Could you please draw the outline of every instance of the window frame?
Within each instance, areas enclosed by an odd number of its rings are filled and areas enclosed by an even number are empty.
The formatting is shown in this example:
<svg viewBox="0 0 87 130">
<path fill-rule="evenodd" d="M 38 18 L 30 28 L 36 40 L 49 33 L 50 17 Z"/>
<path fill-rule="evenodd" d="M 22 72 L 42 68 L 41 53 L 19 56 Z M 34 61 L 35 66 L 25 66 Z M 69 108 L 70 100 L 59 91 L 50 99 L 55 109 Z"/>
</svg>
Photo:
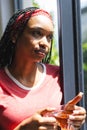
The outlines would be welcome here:
<svg viewBox="0 0 87 130">
<path fill-rule="evenodd" d="M 59 15 L 60 22 L 59 35 L 59 48 L 60 60 L 61 72 L 63 84 L 64 90 L 64 101 L 65 103 L 81 91 L 84 92 L 84 80 L 83 65 L 82 67 L 83 61 L 82 47 L 81 30 L 81 16 L 80 1 L 72 0 L 59 0 L 58 5 L 56 5 L 60 7 L 60 17 Z M 85 107 L 85 98 L 84 95 L 80 103 L 78 104 L 80 105 L 84 107 Z M 82 126 L 81 130 L 86 130 L 87 128 L 87 123 L 86 123 Z"/>
</svg>

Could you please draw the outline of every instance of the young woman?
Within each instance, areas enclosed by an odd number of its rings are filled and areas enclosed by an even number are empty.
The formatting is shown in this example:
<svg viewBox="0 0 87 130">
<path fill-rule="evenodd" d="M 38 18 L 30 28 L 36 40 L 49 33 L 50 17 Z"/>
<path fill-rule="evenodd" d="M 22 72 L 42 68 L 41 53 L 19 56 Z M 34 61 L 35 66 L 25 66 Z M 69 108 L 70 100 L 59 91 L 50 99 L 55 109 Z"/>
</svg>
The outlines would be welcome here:
<svg viewBox="0 0 87 130">
<path fill-rule="evenodd" d="M 49 13 L 42 9 L 40 9 L 33 7 L 29 7 L 31 8 L 24 9 L 17 12 L 12 16 L 0 41 L 0 130 L 51 130 L 55 128 L 56 119 L 53 117 L 45 117 L 44 114 L 46 112 L 50 112 L 58 108 L 59 105 L 63 103 L 62 101 L 63 95 L 63 91 L 60 84 L 60 68 L 57 66 L 46 64 L 50 61 L 52 45 L 53 31 L 54 31 L 53 22 L 51 17 Z M 85 109 L 81 107 L 73 105 L 73 110 L 72 108 L 73 114 L 69 118 L 75 128 L 79 129 L 84 122 L 85 121 L 86 113 Z M 80 98 L 81 100 L 81 96 L 80 94 Z"/>
</svg>

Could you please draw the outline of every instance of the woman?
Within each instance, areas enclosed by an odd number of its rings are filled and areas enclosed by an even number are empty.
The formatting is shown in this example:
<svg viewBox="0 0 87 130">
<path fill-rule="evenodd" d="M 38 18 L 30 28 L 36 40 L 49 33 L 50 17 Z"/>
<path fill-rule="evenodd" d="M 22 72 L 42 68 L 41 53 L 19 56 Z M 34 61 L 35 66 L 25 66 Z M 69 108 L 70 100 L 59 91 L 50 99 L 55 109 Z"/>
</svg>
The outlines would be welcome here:
<svg viewBox="0 0 87 130">
<path fill-rule="evenodd" d="M 46 112 L 50 112 L 57 108 L 62 103 L 63 91 L 60 85 L 59 70 L 61 69 L 57 66 L 55 66 L 47 64 L 50 60 L 52 46 L 53 30 L 54 32 L 52 19 L 49 13 L 44 10 L 33 7 L 31 7 L 26 9 L 16 12 L 9 21 L 9 22 L 3 35 L 0 42 L 0 97 L 0 130 L 49 130 L 54 129 L 56 121 L 57 120 L 53 117 L 45 117 L 44 114 Z M 73 107 L 72 112 L 74 109 L 74 111 L 73 115 L 68 119 L 73 123 L 73 126 L 79 129 L 84 122 L 85 121 L 86 113 L 85 109 L 81 107 L 72 105 L 74 106 Z M 42 61 L 46 62 L 43 65 Z M 82 96 L 80 96 L 81 100 Z"/>
</svg>

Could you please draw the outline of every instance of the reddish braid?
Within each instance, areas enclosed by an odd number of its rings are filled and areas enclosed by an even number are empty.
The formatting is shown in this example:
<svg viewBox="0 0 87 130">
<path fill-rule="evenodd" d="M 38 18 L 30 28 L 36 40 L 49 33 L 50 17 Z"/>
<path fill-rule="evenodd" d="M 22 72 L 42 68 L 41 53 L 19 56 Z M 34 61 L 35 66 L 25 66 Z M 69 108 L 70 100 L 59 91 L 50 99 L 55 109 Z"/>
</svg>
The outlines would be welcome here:
<svg viewBox="0 0 87 130">
<path fill-rule="evenodd" d="M 24 22 L 26 25 L 26 23 L 31 17 L 39 15 L 42 15 L 47 16 L 52 22 L 52 18 L 50 14 L 46 11 L 42 9 L 35 9 L 37 10 L 33 10 L 32 13 L 30 10 L 26 12 L 25 13 L 18 16 L 14 24 L 13 23 L 13 27 L 14 29 L 18 29 L 18 27 L 22 24 L 23 26 Z"/>
</svg>

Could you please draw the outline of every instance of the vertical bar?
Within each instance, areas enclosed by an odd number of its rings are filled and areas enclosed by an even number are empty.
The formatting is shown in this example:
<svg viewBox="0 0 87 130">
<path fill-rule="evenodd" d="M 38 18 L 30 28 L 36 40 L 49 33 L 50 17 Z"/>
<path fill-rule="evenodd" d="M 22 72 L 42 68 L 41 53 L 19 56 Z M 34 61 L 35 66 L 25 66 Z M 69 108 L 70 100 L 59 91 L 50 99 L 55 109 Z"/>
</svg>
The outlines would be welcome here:
<svg viewBox="0 0 87 130">
<path fill-rule="evenodd" d="M 75 96 L 76 93 L 75 88 L 75 78 L 74 63 L 74 48 L 73 33 L 73 26 L 72 11 L 72 1 L 70 0 L 59 0 L 60 14 L 60 25 L 59 40 L 59 44 L 60 62 L 61 70 L 62 70 L 61 72 L 63 76 L 63 80 L 64 92 L 64 101 L 66 102 Z"/>
<path fill-rule="evenodd" d="M 15 12 L 18 8 L 18 0 L 14 0 L 14 10 Z"/>
<path fill-rule="evenodd" d="M 22 9 L 23 7 L 23 0 L 19 1 L 21 0 L 14 0 L 14 9 L 15 11 L 19 9 Z"/>
<path fill-rule="evenodd" d="M 23 8 L 23 0 L 19 1 L 21 0 L 18 0 L 18 4 L 20 10 L 21 9 Z"/>
</svg>

